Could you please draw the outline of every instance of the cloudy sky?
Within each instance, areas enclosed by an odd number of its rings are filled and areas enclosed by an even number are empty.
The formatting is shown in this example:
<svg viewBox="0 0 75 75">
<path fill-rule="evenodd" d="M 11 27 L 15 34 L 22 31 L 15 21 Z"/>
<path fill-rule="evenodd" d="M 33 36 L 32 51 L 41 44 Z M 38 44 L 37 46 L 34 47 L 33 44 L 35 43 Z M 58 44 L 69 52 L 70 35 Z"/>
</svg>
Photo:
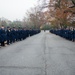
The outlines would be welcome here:
<svg viewBox="0 0 75 75">
<path fill-rule="evenodd" d="M 17 19 L 22 20 L 25 14 L 25 12 L 35 5 L 37 4 L 37 0 L 0 0 L 0 18 L 3 17 L 8 19 L 12 21 Z"/>
</svg>

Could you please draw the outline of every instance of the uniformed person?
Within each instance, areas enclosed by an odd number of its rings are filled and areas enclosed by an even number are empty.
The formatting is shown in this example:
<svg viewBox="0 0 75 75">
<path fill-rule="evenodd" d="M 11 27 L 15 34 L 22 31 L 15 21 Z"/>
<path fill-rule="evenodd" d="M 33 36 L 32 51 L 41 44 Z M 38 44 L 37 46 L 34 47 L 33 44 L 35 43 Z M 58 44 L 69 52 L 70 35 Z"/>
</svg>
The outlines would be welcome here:
<svg viewBox="0 0 75 75">
<path fill-rule="evenodd" d="M 7 32 L 6 30 L 7 38 L 7 45 L 11 44 L 10 43 L 10 39 L 11 39 L 10 35 L 11 31 L 10 32 L 10 27 L 7 27 Z"/>
<path fill-rule="evenodd" d="M 1 38 L 1 46 L 5 46 L 5 43 L 3 42 L 5 42 L 7 38 L 4 26 L 2 25 L 0 30 Z"/>
</svg>

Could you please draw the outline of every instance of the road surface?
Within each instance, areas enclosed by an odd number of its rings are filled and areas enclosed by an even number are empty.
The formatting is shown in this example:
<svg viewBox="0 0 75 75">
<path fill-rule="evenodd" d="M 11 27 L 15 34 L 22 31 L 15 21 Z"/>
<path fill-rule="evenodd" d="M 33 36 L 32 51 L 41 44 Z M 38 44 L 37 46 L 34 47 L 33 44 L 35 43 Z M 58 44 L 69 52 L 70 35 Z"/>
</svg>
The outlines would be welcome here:
<svg viewBox="0 0 75 75">
<path fill-rule="evenodd" d="M 45 32 L 42 31 L 42 32 L 38 34 L 31 37 L 29 37 L 26 39 L 22 41 L 18 42 L 17 42 L 6 47 L 0 48 L 0 75 L 75 75 L 75 42 L 72 42 L 55 35 L 48 32 L 49 31 Z"/>
</svg>

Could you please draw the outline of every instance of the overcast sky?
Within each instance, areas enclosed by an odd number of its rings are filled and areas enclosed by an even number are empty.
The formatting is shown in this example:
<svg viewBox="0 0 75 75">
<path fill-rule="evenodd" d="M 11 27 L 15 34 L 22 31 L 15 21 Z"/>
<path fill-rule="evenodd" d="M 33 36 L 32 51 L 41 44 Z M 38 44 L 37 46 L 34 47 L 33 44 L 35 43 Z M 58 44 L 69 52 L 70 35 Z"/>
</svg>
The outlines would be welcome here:
<svg viewBox="0 0 75 75">
<path fill-rule="evenodd" d="M 22 20 L 25 14 L 25 12 L 35 5 L 37 4 L 37 0 L 0 0 L 0 18 L 3 17 L 8 19 L 12 21 L 17 19 Z"/>
</svg>

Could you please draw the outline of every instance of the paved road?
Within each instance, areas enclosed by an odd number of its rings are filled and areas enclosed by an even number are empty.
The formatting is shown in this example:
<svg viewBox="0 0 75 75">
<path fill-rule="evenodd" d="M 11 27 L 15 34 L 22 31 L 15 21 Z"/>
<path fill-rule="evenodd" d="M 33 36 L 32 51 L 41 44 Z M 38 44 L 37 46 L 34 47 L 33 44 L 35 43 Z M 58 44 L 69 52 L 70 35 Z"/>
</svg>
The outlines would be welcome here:
<svg viewBox="0 0 75 75">
<path fill-rule="evenodd" d="M 55 35 L 48 32 L 44 32 L 42 31 L 41 33 L 28 38 L 26 40 L 19 42 L 17 42 L 9 46 L 2 48 L 0 48 L 0 75 L 75 75 L 75 43 L 64 39 L 60 37 Z"/>
</svg>

